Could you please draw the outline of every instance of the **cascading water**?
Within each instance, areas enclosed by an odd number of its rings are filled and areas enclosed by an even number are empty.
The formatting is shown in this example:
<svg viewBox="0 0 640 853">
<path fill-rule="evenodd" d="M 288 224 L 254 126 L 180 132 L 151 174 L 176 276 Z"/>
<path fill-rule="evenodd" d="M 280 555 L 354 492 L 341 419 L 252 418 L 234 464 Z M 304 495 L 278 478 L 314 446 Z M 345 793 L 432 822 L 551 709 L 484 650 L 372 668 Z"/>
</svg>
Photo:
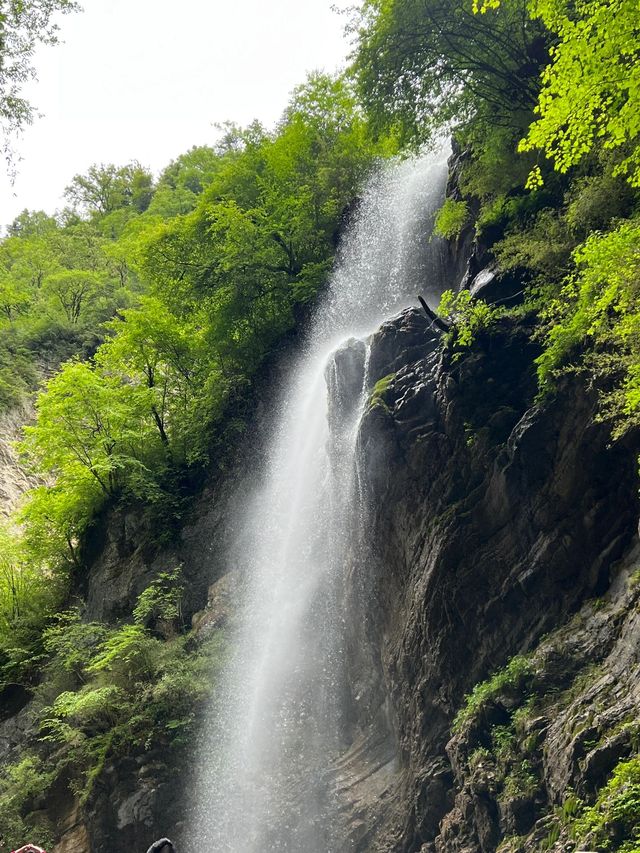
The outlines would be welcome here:
<svg viewBox="0 0 640 853">
<path fill-rule="evenodd" d="M 233 655 L 215 702 L 201 755 L 203 765 L 189 837 L 213 853 L 331 853 L 337 849 L 334 814 L 339 807 L 331 773 L 332 760 L 345 745 L 341 709 L 343 615 L 339 600 L 340 580 L 354 513 L 353 466 L 358 422 L 367 395 L 366 380 L 359 392 L 334 409 L 329 429 L 327 384 L 337 386 L 331 354 L 348 338 L 361 339 L 349 347 L 356 359 L 367 360 L 364 340 L 378 325 L 422 291 L 435 296 L 441 290 L 445 267 L 444 247 L 439 240 L 429 241 L 433 214 L 442 201 L 447 174 L 443 154 L 393 164 L 373 177 L 344 237 L 332 281 L 281 398 L 264 474 L 245 508 L 246 521 L 228 561 L 240 571 L 244 589 Z"/>
</svg>

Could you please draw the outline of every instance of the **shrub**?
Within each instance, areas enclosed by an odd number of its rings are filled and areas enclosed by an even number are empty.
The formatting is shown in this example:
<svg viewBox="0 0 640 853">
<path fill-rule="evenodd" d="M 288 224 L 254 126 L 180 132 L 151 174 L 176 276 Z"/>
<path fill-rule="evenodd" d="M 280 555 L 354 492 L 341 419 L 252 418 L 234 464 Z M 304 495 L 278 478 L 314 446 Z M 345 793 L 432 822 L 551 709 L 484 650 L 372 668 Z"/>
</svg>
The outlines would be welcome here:
<svg viewBox="0 0 640 853">
<path fill-rule="evenodd" d="M 572 835 L 590 849 L 615 850 L 619 853 L 636 853 L 640 848 L 640 758 L 636 757 L 619 763 L 614 770 L 609 780 L 599 793 L 594 805 L 584 809 L 582 813 L 575 821 L 572 828 Z"/>
<path fill-rule="evenodd" d="M 602 375 L 615 381 L 614 390 L 602 396 L 602 413 L 616 424 L 615 435 L 637 422 L 640 408 L 640 221 L 636 219 L 623 223 L 615 230 L 607 234 L 593 234 L 573 253 L 577 269 L 567 280 L 558 298 L 547 306 L 545 316 L 550 325 L 544 352 L 537 360 L 539 381 L 542 389 L 552 387 L 558 374 L 573 364 L 586 366 L 594 376 Z M 590 348 L 587 360 L 579 356 L 585 347 Z"/>
<path fill-rule="evenodd" d="M 143 591 L 133 612 L 134 619 L 138 624 L 149 625 L 159 620 L 166 623 L 182 622 L 182 599 L 184 590 L 181 567 L 179 567 L 169 572 L 163 572 Z"/>
<path fill-rule="evenodd" d="M 385 399 L 385 394 L 390 387 L 394 380 L 396 375 L 394 372 L 377 381 L 370 396 L 369 404 L 371 407 L 380 406 L 387 412 L 388 408 Z"/>
<path fill-rule="evenodd" d="M 518 655 L 511 659 L 505 667 L 497 672 L 489 679 L 475 686 L 472 691 L 465 699 L 465 703 L 456 716 L 452 727 L 454 732 L 460 731 L 464 725 L 468 723 L 501 694 L 507 692 L 522 692 L 530 682 L 535 671 L 533 660 L 527 656 Z"/>
<path fill-rule="evenodd" d="M 0 779 L 0 850 L 7 851 L 16 849 L 24 842 L 25 838 L 36 837 L 40 844 L 50 845 L 54 839 L 53 828 L 42 811 L 33 809 L 37 800 L 42 797 L 55 779 L 56 771 L 47 767 L 35 753 L 28 753 L 18 762 L 4 767 Z"/>
<path fill-rule="evenodd" d="M 499 317 L 503 314 L 503 309 L 490 305 L 479 299 L 474 299 L 469 291 L 464 290 L 457 294 L 449 290 L 444 292 L 437 310 L 437 313 L 451 324 L 451 330 L 448 334 L 448 342 L 455 347 L 464 349 L 470 347 L 476 339 L 479 333 L 487 329 Z"/>
<path fill-rule="evenodd" d="M 440 209 L 436 217 L 434 228 L 435 234 L 446 239 L 457 238 L 469 220 L 469 209 L 466 201 L 456 201 L 452 199 L 446 199 L 443 205 Z"/>
</svg>

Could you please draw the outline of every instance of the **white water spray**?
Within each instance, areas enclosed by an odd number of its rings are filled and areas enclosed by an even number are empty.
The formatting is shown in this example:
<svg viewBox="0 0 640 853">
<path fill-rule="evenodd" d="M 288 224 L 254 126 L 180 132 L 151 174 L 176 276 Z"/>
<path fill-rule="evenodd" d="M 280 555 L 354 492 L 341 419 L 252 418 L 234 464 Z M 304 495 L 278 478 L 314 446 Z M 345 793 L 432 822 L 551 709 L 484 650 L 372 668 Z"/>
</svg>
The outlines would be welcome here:
<svg viewBox="0 0 640 853">
<path fill-rule="evenodd" d="M 228 561 L 242 572 L 245 590 L 234 651 L 214 707 L 201 756 L 203 768 L 189 838 L 197 840 L 195 848 L 221 853 L 334 853 L 338 846 L 333 833 L 340 804 L 332 783 L 331 762 L 344 746 L 341 707 L 343 616 L 338 597 L 354 507 L 353 468 L 357 428 L 368 390 L 365 386 L 342 410 L 342 422 L 329 427 L 326 370 L 331 385 L 331 354 L 348 338 L 364 339 L 385 319 L 414 300 L 419 291 L 435 296 L 441 291 L 445 265 L 443 243 L 429 240 L 433 215 L 443 199 L 446 170 L 443 154 L 390 165 L 370 182 L 344 238 L 329 290 L 320 306 L 305 345 L 282 392 L 265 473 L 245 507 L 246 521 Z M 364 343 L 353 345 L 354 352 L 366 358 Z"/>
</svg>

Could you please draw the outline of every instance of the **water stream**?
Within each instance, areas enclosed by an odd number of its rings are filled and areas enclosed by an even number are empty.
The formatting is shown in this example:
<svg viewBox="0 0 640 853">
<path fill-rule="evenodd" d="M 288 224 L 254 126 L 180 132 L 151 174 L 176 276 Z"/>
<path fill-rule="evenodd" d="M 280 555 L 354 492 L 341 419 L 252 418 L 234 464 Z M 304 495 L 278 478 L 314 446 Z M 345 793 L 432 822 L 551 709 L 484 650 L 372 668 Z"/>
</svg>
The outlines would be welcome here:
<svg viewBox="0 0 640 853">
<path fill-rule="evenodd" d="M 202 772 L 189 837 L 198 839 L 198 848 L 220 853 L 333 853 L 337 848 L 334 814 L 339 805 L 332 784 L 331 761 L 345 745 L 341 714 L 343 616 L 339 600 L 340 578 L 357 501 L 353 491 L 353 466 L 358 422 L 368 393 L 366 380 L 337 424 L 334 419 L 329 429 L 327 379 L 331 386 L 332 353 L 351 337 L 363 341 L 382 321 L 413 302 L 418 292 L 434 295 L 441 291 L 445 265 L 444 248 L 438 240 L 429 241 L 433 214 L 442 202 L 446 177 L 445 157 L 441 154 L 390 165 L 371 179 L 344 237 L 328 292 L 319 306 L 305 344 L 281 393 L 265 470 L 246 501 L 243 526 L 228 561 L 242 573 L 244 594 L 232 656 L 211 713 L 201 752 Z M 366 359 L 366 344 L 358 344 L 363 355 Z"/>
</svg>

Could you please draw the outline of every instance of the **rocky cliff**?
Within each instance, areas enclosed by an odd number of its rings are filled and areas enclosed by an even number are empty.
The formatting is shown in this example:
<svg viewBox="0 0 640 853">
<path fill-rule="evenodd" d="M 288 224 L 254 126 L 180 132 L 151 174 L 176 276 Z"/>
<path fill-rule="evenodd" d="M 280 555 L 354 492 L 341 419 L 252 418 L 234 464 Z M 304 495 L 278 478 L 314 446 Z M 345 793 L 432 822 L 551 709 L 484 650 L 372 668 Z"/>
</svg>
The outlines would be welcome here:
<svg viewBox="0 0 640 853">
<path fill-rule="evenodd" d="M 0 517 L 8 518 L 18 505 L 21 498 L 25 491 L 40 484 L 38 479 L 22 465 L 15 445 L 22 436 L 22 429 L 25 423 L 29 423 L 33 417 L 34 412 L 32 403 L 26 403 L 0 415 Z"/>
<path fill-rule="evenodd" d="M 635 436 L 610 447 L 607 427 L 594 421 L 594 394 L 576 376 L 563 382 L 553 397 L 537 403 L 533 360 L 538 353 L 527 320 L 504 320 L 462 354 L 443 347 L 420 312 L 409 310 L 383 326 L 371 341 L 370 374 L 371 400 L 360 428 L 360 476 L 365 512 L 363 543 L 369 558 L 355 560 L 346 590 L 351 626 L 351 747 L 337 764 L 338 781 L 350 803 L 344 814 L 350 849 L 389 851 L 493 851 L 507 839 L 514 849 L 537 850 L 544 838 L 561 845 L 569 829 L 553 815 L 572 793 L 593 800 L 618 762 L 632 754 L 633 732 L 638 720 L 637 678 L 639 657 L 635 587 L 625 582 L 636 566 L 637 492 Z M 479 694 L 485 698 L 463 712 L 466 694 L 517 655 L 521 656 Z"/>
<path fill-rule="evenodd" d="M 640 442 L 634 433 L 611 445 L 607 424 L 597 423 L 595 392 L 576 375 L 564 378 L 552 396 L 538 400 L 534 360 L 538 353 L 532 317 L 502 318 L 465 350 L 451 348 L 420 311 L 410 308 L 383 325 L 370 339 L 368 359 L 362 342 L 349 342 L 333 360 L 330 421 L 340 424 L 339 409 L 352 406 L 366 374 L 370 395 L 359 429 L 357 470 L 361 509 L 343 589 L 346 658 L 344 749 L 335 761 L 333 782 L 341 800 L 341 851 L 416 853 L 568 850 L 584 839 L 603 851 L 631 832 L 624 820 L 600 826 L 584 817 L 593 803 L 604 815 L 611 775 L 636 756 L 640 727 L 638 679 L 640 656 L 638 625 L 637 460 Z M 182 564 L 187 585 L 184 607 L 195 628 L 191 641 L 226 622 L 232 609 L 234 567 L 224 560 L 242 498 L 244 476 L 260 464 L 260 436 L 269 420 L 269 393 L 256 397 L 252 429 L 225 477 L 219 472 L 204 485 L 179 533 L 159 536 L 140 508 L 111 509 L 97 522 L 86 548 L 88 571 L 76 580 L 86 619 L 112 622 L 129 618 L 137 597 L 159 573 Z M 145 848 L 155 835 L 181 835 L 197 746 L 195 742 L 170 754 L 157 749 L 105 759 L 88 798 L 78 797 L 63 776 L 56 780 L 47 801 L 28 804 L 53 822 L 58 842 L 53 853 L 82 853 Z M 17 760 L 25 743 L 38 741 L 32 693 L 13 687 L 2 696 L 0 754 L 5 764 Z"/>
</svg>

